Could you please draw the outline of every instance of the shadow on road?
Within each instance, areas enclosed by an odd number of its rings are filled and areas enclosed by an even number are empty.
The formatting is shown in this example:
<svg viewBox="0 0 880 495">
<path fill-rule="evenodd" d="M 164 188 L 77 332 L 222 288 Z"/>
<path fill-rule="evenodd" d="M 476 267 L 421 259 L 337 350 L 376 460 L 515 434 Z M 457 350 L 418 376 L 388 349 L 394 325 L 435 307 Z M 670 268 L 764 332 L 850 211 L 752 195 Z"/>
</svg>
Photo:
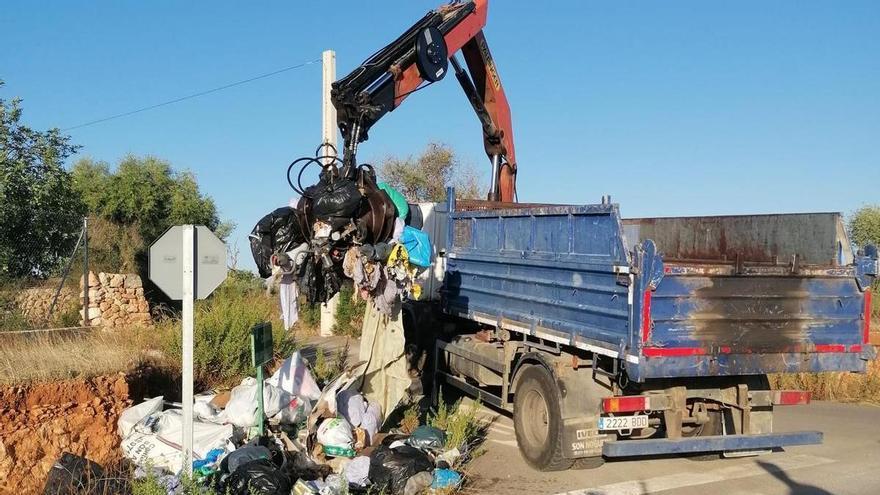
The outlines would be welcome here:
<svg viewBox="0 0 880 495">
<path fill-rule="evenodd" d="M 794 480 L 779 467 L 771 463 L 758 460 L 757 464 L 770 474 L 782 482 L 789 488 L 792 495 L 833 495 L 832 493 L 818 487 L 811 485 L 802 484 Z"/>
</svg>

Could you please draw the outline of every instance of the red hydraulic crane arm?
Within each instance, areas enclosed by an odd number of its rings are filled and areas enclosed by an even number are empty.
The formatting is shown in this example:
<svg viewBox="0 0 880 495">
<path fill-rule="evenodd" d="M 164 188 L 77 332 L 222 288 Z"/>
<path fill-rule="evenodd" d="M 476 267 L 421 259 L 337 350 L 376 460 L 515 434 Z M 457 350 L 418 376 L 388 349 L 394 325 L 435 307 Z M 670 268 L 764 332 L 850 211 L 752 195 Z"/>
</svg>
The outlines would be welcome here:
<svg viewBox="0 0 880 495">
<path fill-rule="evenodd" d="M 485 150 L 492 163 L 492 169 L 489 200 L 513 202 L 515 198 L 516 165 L 510 109 L 493 59 L 482 31 L 487 19 L 488 0 L 474 0 L 444 6 L 429 13 L 395 41 L 378 51 L 348 75 L 333 84 L 332 98 L 338 112 L 338 124 L 345 140 L 344 159 L 346 166 L 353 166 L 358 143 L 367 140 L 369 128 L 384 115 L 398 107 L 413 92 L 443 78 L 448 70 L 447 60 L 452 63 L 455 74 L 477 115 L 482 125 Z M 462 51 L 468 71 L 462 68 L 456 57 L 458 51 Z"/>
</svg>

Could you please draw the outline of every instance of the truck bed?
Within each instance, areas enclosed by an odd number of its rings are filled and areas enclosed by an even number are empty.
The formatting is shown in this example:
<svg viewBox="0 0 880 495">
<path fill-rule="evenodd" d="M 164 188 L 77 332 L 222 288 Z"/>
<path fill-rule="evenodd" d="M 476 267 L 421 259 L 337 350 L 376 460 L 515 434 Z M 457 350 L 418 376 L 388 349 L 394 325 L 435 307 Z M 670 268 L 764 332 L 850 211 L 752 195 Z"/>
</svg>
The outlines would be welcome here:
<svg viewBox="0 0 880 495">
<path fill-rule="evenodd" d="M 473 201 L 465 211 L 450 204 L 448 248 L 443 304 L 445 312 L 527 335 L 625 360 L 629 377 L 637 381 L 655 378 L 755 374 L 789 371 L 862 371 L 874 351 L 867 341 L 870 276 L 877 271 L 876 257 L 860 257 L 853 254 L 839 213 L 635 219 L 621 220 L 616 205 L 557 206 L 547 205 L 472 207 Z"/>
</svg>

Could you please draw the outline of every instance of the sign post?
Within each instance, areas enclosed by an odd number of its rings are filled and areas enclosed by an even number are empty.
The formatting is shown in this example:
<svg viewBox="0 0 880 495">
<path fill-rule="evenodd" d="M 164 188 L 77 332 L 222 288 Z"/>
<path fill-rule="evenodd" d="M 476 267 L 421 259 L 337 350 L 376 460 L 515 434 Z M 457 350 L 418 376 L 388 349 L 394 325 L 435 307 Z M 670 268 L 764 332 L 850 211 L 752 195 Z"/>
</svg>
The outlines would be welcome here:
<svg viewBox="0 0 880 495">
<path fill-rule="evenodd" d="M 250 338 L 251 342 L 252 359 L 252 363 L 256 370 L 258 406 L 258 426 L 259 436 L 262 437 L 265 433 L 264 393 L 263 392 L 264 384 L 263 369 L 264 365 L 272 360 L 273 356 L 273 349 L 272 330 L 271 323 L 267 322 L 263 322 L 254 326 L 251 330 Z"/>
<path fill-rule="evenodd" d="M 149 277 L 170 299 L 182 301 L 182 393 L 183 413 L 182 444 L 184 452 L 184 473 L 191 474 L 193 457 L 193 395 L 194 299 L 206 299 L 227 276 L 226 255 L 226 245 L 205 226 L 182 225 L 172 227 L 150 246 L 149 253 Z"/>
</svg>

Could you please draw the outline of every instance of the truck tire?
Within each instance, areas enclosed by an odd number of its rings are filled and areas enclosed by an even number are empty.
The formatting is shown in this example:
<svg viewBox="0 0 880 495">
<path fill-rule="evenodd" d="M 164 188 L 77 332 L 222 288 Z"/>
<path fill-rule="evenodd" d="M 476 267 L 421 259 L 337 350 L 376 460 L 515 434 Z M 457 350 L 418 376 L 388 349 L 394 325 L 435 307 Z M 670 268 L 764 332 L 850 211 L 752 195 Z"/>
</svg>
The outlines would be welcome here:
<svg viewBox="0 0 880 495">
<path fill-rule="evenodd" d="M 563 457 L 562 446 L 562 425 L 560 401 L 560 394 L 554 378 L 548 370 L 538 365 L 524 369 L 518 381 L 514 398 L 514 411 L 513 418 L 517 442 L 521 455 L 530 466 L 541 471 L 553 471 L 566 470 L 572 466 L 573 460 Z"/>
</svg>

